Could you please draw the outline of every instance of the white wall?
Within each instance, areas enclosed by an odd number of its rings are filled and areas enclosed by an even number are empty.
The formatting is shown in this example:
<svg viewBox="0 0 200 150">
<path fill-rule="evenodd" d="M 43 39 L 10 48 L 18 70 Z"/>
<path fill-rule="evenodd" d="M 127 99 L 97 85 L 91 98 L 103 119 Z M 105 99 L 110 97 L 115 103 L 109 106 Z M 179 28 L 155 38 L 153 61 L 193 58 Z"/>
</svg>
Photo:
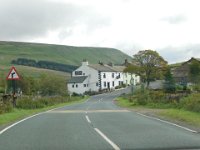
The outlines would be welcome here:
<svg viewBox="0 0 200 150">
<path fill-rule="evenodd" d="M 108 83 L 110 83 L 110 88 L 113 89 L 123 83 L 129 85 L 130 85 L 131 75 L 130 73 L 116 72 L 100 72 L 101 82 L 101 86 L 100 88 L 99 80 L 99 76 L 98 71 L 88 66 L 88 62 L 82 62 L 82 66 L 79 67 L 79 68 L 72 72 L 72 77 L 81 76 L 88 76 L 88 78 L 83 82 L 85 83 L 77 83 L 78 87 L 76 89 L 76 84 L 73 89 L 72 86 L 74 84 L 68 84 L 68 89 L 71 93 L 75 92 L 81 94 L 82 94 L 86 91 L 99 91 L 99 89 L 108 89 Z M 136 74 L 132 74 L 132 76 L 134 79 L 134 85 L 137 85 L 135 84 L 140 83 L 140 77 L 135 75 Z M 74 73 L 77 71 L 81 71 L 81 74 L 77 75 Z M 84 84 L 89 85 L 86 87 L 84 87 Z M 106 84 L 106 86 L 104 86 L 104 81 Z M 104 73 L 106 77 L 105 79 L 104 77 Z M 117 78 L 119 75 L 120 73 L 120 77 L 118 78 Z M 114 74 L 114 77 L 111 75 Z M 114 85 L 113 87 L 113 83 L 114 81 Z"/>
<path fill-rule="evenodd" d="M 113 89 L 117 86 L 119 86 L 119 81 L 121 85 L 123 81 L 123 74 L 120 72 L 101 72 L 101 89 L 107 89 L 108 87 L 108 81 L 110 84 L 110 88 Z M 106 82 L 106 86 L 104 86 L 104 82 Z M 106 76 L 106 78 L 104 78 L 104 73 Z M 121 77 L 117 78 L 119 75 L 120 73 L 120 76 Z M 114 73 L 114 77 L 112 76 Z M 114 85 L 113 87 L 113 83 L 114 81 Z"/>
<path fill-rule="evenodd" d="M 132 74 L 130 73 L 123 73 L 123 78 L 124 84 L 129 85 L 131 85 L 130 81 L 131 79 L 131 75 L 134 80 L 134 85 L 138 84 L 139 82 L 140 84 L 140 76 L 138 76 L 135 74 L 130 75 Z"/>
<path fill-rule="evenodd" d="M 72 73 L 72 77 L 81 76 L 88 76 L 86 83 L 87 85 L 88 83 L 88 88 L 80 89 L 80 91 L 91 91 L 89 90 L 94 91 L 99 91 L 98 71 L 90 67 L 89 67 L 87 62 L 83 62 L 82 65 L 83 66 L 81 66 L 74 71 Z M 82 71 L 82 74 L 78 75 L 75 74 L 76 71 Z M 78 90 L 77 88 L 76 92 Z M 82 87 L 84 86 L 79 86 Z M 72 90 L 74 90 L 73 88 Z"/>
<path fill-rule="evenodd" d="M 87 79 L 82 83 L 74 83 L 76 84 L 72 83 L 68 83 L 67 86 L 68 86 L 68 90 L 70 93 L 70 94 L 74 93 L 83 94 L 86 90 L 87 92 L 89 88 L 88 85 L 88 79 Z M 85 83 L 86 87 L 84 87 L 84 85 Z M 73 86 L 75 87 L 72 87 Z"/>
</svg>

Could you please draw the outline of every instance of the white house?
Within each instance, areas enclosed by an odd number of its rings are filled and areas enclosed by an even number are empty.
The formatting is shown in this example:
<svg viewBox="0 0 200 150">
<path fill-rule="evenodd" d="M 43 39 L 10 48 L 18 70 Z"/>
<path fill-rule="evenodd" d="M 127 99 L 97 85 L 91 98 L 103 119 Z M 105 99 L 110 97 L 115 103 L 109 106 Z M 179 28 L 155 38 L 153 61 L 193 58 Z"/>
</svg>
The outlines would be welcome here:
<svg viewBox="0 0 200 150">
<path fill-rule="evenodd" d="M 67 85 L 68 87 L 68 91 L 71 93 L 75 93 L 82 94 L 87 91 L 97 91 L 95 92 L 106 89 L 112 90 L 110 89 L 115 89 L 115 87 L 123 84 L 124 83 L 126 83 L 128 85 L 130 83 L 130 75 L 127 75 L 127 78 L 124 77 L 125 73 L 123 73 L 123 68 L 124 70 L 125 66 L 112 66 L 106 65 L 102 63 L 96 64 L 89 64 L 88 61 L 83 61 L 81 66 L 74 71 L 72 73 L 72 78 L 68 81 Z M 125 82 L 125 79 L 129 81 Z"/>
</svg>

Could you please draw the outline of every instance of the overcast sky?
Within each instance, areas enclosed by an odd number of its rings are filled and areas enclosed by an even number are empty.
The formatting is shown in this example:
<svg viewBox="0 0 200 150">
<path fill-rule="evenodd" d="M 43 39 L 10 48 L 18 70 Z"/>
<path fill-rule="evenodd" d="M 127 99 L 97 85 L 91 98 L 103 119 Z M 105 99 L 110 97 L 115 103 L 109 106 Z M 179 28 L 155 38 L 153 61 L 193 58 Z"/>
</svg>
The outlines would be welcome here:
<svg viewBox="0 0 200 150">
<path fill-rule="evenodd" d="M 149 49 L 157 50 L 169 63 L 180 62 L 188 59 L 191 57 L 200 57 L 200 0 L 0 0 L 0 40 L 7 41 L 15 41 L 34 42 L 60 44 L 78 46 L 88 46 L 109 47 L 116 48 L 132 56 L 140 50 Z"/>
</svg>

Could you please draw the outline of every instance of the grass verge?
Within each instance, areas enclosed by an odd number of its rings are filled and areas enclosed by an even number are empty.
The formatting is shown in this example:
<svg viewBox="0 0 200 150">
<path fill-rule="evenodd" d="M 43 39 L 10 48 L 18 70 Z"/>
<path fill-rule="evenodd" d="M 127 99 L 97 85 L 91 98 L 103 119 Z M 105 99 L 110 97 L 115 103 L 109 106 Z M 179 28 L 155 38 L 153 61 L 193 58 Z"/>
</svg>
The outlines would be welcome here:
<svg viewBox="0 0 200 150">
<path fill-rule="evenodd" d="M 200 113 L 188 111 L 181 109 L 166 109 L 161 111 L 157 114 L 159 115 L 167 118 L 176 120 L 184 122 L 190 125 L 197 126 L 195 127 L 200 127 Z"/>
<path fill-rule="evenodd" d="M 119 97 L 118 99 L 117 97 L 116 103 L 118 106 L 126 108 L 131 109 L 134 111 L 135 111 L 147 114 L 152 114 L 153 116 L 157 115 L 156 116 L 169 120 L 173 122 L 181 122 L 184 124 L 185 124 L 199 128 L 200 128 L 200 113 L 189 111 L 183 109 L 173 108 L 169 108 L 170 105 L 166 104 L 156 104 L 155 105 L 149 104 L 142 106 L 143 105 L 138 105 L 133 102 L 129 102 L 129 100 L 123 97 Z M 165 107 L 164 105 L 165 105 L 167 106 Z"/>
<path fill-rule="evenodd" d="M 52 109 L 59 107 L 60 107 L 73 104 L 78 103 L 80 103 L 85 101 L 90 97 L 80 98 L 82 97 L 78 97 L 74 99 L 65 103 L 58 104 L 39 109 L 13 109 L 13 111 L 8 113 L 1 114 L 0 117 L 0 126 L 4 126 L 5 125 L 16 121 L 32 115 L 38 113 Z"/>
</svg>

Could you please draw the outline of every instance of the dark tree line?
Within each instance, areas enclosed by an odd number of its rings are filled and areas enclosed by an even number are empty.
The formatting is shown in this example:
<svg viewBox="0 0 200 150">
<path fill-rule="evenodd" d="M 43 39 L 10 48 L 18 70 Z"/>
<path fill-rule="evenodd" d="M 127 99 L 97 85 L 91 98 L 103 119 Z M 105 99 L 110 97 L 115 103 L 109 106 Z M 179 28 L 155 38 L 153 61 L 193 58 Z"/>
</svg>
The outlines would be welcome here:
<svg viewBox="0 0 200 150">
<path fill-rule="evenodd" d="M 19 58 L 16 60 L 12 60 L 12 62 L 10 63 L 19 65 L 30 66 L 40 68 L 42 68 L 54 70 L 67 72 L 71 72 L 77 68 L 77 66 L 63 64 L 49 61 L 38 61 L 38 62 L 34 60 L 30 59 L 23 58 Z"/>
</svg>

